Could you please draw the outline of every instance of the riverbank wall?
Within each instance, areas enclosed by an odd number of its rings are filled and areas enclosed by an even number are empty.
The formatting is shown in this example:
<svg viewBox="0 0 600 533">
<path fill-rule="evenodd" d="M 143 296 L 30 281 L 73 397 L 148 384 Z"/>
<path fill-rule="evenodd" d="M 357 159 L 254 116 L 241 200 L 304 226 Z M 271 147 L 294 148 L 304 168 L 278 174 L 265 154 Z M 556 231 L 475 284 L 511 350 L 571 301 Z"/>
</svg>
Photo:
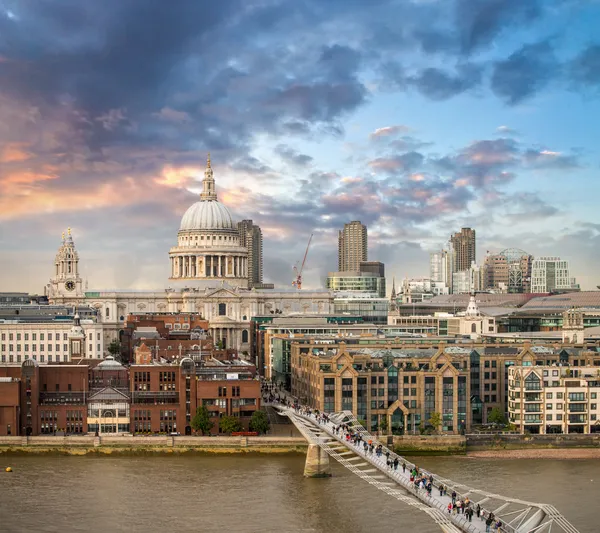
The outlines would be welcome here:
<svg viewBox="0 0 600 533">
<path fill-rule="evenodd" d="M 465 454 L 467 450 L 465 437 L 458 435 L 431 435 L 427 436 L 415 435 L 404 435 L 402 436 L 394 436 L 392 440 L 394 451 L 400 455 L 404 456 L 419 455 L 456 455 Z"/>
<path fill-rule="evenodd" d="M 466 444 L 467 452 L 498 451 L 545 449 L 561 449 L 565 450 L 587 448 L 600 449 L 600 433 L 595 434 L 548 434 L 544 435 L 518 434 L 488 434 L 466 435 Z"/>
<path fill-rule="evenodd" d="M 150 437 L 138 436 L 104 436 L 100 437 L 88 436 L 36 436 L 34 437 L 0 437 L 0 454 L 31 454 L 98 455 L 120 454 L 125 455 L 200 453 L 219 454 L 244 453 L 278 454 L 285 453 L 305 453 L 309 444 L 301 437 L 279 437 L 261 436 L 253 437 L 223 436 L 207 437 L 163 436 Z"/>
</svg>

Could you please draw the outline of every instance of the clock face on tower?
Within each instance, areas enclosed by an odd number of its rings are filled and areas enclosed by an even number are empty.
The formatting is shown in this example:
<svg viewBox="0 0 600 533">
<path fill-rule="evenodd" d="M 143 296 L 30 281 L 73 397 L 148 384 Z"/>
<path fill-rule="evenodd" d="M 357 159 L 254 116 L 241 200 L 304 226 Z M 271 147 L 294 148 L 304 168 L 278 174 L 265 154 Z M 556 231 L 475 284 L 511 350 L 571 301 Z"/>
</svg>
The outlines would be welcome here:
<svg viewBox="0 0 600 533">
<path fill-rule="evenodd" d="M 66 290 L 71 291 L 73 291 L 74 290 L 76 286 L 74 281 L 70 280 L 66 282 L 65 285 Z"/>
</svg>

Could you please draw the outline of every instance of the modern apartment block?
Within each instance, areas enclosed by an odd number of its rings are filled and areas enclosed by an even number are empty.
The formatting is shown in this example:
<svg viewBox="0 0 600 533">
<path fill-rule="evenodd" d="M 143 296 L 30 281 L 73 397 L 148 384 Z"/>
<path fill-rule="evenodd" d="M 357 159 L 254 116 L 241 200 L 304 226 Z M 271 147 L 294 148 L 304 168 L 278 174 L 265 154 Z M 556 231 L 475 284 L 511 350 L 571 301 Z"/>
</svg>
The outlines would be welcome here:
<svg viewBox="0 0 600 533">
<path fill-rule="evenodd" d="M 578 290 L 579 286 L 576 283 L 575 279 L 570 277 L 569 261 L 560 259 L 560 257 L 540 257 L 532 261 L 531 278 L 531 293 L 547 293 L 559 291 L 567 291 Z"/>
<path fill-rule="evenodd" d="M 552 433 L 600 433 L 600 368 L 596 366 L 553 366 L 515 366 L 510 368 L 508 385 L 509 397 L 509 412 L 510 422 L 516 425 L 521 433 L 547 434 Z"/>
<path fill-rule="evenodd" d="M 476 261 L 476 231 L 470 228 L 462 228 L 460 232 L 453 234 L 450 239 L 453 250 L 453 272 L 465 271 L 469 269 L 472 263 Z"/>
<path fill-rule="evenodd" d="M 237 224 L 240 246 L 246 247 L 248 251 L 248 284 L 249 288 L 261 285 L 263 282 L 263 243 L 262 232 L 259 226 L 254 224 L 252 220 L 243 220 Z"/>
<path fill-rule="evenodd" d="M 345 224 L 343 230 L 339 230 L 338 241 L 338 271 L 342 272 L 347 271 L 360 271 L 360 263 L 368 261 L 368 242 L 367 227 L 359 221 L 354 221 Z"/>
</svg>

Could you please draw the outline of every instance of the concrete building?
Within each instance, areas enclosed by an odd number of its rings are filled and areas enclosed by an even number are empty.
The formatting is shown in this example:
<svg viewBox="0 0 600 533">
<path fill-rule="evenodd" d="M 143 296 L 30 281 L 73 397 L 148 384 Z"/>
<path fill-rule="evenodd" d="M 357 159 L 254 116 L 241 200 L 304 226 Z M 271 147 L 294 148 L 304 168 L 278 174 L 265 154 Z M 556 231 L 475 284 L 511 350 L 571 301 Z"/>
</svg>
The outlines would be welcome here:
<svg viewBox="0 0 600 533">
<path fill-rule="evenodd" d="M 453 272 L 458 272 L 468 270 L 471 266 L 472 263 L 476 262 L 476 231 L 470 228 L 462 228 L 460 232 L 453 234 L 450 239 L 453 251 Z"/>
<path fill-rule="evenodd" d="M 540 293 L 565 292 L 580 290 L 575 279 L 570 274 L 569 261 L 560 259 L 559 257 L 541 257 L 533 260 L 532 264 L 531 279 L 531 293 Z"/>
<path fill-rule="evenodd" d="M 359 221 L 354 221 L 345 224 L 343 230 L 339 230 L 338 241 L 338 272 L 353 271 L 360 271 L 360 263 L 368 261 L 368 242 L 367 227 Z"/>
<path fill-rule="evenodd" d="M 439 283 L 447 287 L 450 293 L 452 290 L 452 277 L 454 266 L 453 252 L 452 252 L 450 244 L 449 249 L 442 250 L 439 252 L 430 253 L 430 276 L 431 282 Z"/>
<path fill-rule="evenodd" d="M 509 369 L 509 379 L 508 384 L 509 402 L 508 406 L 510 422 L 516 426 L 521 433 L 600 433 L 600 368 L 596 366 L 572 366 L 568 365 L 530 366 L 535 361 L 531 358 L 524 358 L 522 366 L 514 366 Z"/>
<path fill-rule="evenodd" d="M 409 304 L 422 302 L 430 299 L 436 296 L 449 293 L 448 287 L 444 282 L 436 281 L 426 278 L 414 278 L 408 279 L 406 278 L 401 281 L 400 290 L 401 304 Z"/>
</svg>

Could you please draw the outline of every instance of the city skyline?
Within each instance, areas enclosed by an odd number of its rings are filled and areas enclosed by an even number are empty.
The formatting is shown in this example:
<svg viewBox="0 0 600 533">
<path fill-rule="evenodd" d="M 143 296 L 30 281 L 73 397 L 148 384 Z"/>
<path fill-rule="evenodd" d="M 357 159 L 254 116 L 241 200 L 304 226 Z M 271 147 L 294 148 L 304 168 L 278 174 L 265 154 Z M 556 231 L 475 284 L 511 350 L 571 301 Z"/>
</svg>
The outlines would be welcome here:
<svg viewBox="0 0 600 533">
<path fill-rule="evenodd" d="M 328 271 L 336 270 L 338 229 L 357 219 L 369 229 L 369 255 L 385 263 L 389 278 L 428 276 L 430 254 L 464 226 L 477 230 L 478 263 L 486 252 L 518 247 L 535 256 L 558 256 L 568 261 L 583 290 L 597 287 L 594 265 L 600 258 L 600 228 L 593 208 L 600 189 L 600 155 L 592 131 L 600 112 L 598 67 L 600 44 L 594 33 L 600 18 L 600 5 L 579 1 L 433 1 L 353 3 L 307 1 L 300 5 L 286 1 L 258 4 L 229 0 L 208 6 L 183 1 L 177 11 L 158 1 L 145 2 L 144 13 L 126 3 L 66 2 L 44 11 L 6 0 L 0 10 L 0 125 L 0 260 L 4 289 L 41 292 L 51 275 L 53 260 L 65 227 L 72 226 L 82 274 L 93 288 L 157 288 L 166 286 L 169 270 L 168 249 L 175 244 L 181 216 L 199 198 L 207 151 L 212 153 L 219 199 L 231 209 L 237 223 L 249 218 L 262 229 L 264 241 L 264 282 L 291 287 L 293 265 L 302 258 L 309 234 L 315 233 L 303 277 L 305 288 L 321 287 Z"/>
</svg>

